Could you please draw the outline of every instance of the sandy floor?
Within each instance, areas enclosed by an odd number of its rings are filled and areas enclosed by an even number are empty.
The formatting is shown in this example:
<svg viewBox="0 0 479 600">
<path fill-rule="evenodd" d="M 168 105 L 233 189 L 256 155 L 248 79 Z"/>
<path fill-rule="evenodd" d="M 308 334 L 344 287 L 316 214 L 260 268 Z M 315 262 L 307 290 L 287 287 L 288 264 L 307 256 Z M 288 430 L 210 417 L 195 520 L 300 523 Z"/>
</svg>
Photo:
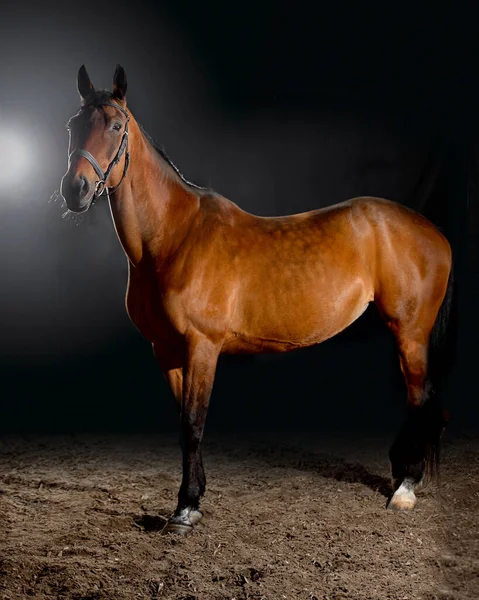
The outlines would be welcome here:
<svg viewBox="0 0 479 600">
<path fill-rule="evenodd" d="M 350 438 L 346 436 L 314 439 L 310 436 L 255 435 L 252 439 L 241 435 L 207 440 L 203 451 L 209 489 L 203 502 L 204 520 L 188 538 L 159 535 L 159 530 L 174 507 L 180 476 L 180 453 L 174 437 L 128 436 L 2 437 L 0 443 L 0 599 L 51 598 L 79 600 L 124 599 L 226 600 L 263 599 L 333 600 L 347 598 L 360 600 L 471 599 L 479 596 L 479 440 L 465 435 L 444 440 L 441 487 L 429 486 L 420 493 L 417 510 L 407 515 L 385 511 L 388 477 L 387 451 L 391 438 Z"/>
</svg>

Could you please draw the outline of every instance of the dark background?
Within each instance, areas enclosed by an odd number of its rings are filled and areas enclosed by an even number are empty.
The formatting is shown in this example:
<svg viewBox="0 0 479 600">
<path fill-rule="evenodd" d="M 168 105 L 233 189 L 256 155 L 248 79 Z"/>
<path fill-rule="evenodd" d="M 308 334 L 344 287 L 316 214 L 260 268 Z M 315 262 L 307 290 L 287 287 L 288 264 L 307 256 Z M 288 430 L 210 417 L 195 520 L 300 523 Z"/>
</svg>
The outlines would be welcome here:
<svg viewBox="0 0 479 600">
<path fill-rule="evenodd" d="M 54 196 L 67 165 L 67 120 L 80 107 L 76 87 L 76 70 L 85 63 L 96 87 L 110 87 L 116 63 L 122 63 L 129 77 L 129 108 L 146 129 L 166 150 L 188 180 L 212 187 L 248 211 L 263 215 L 287 214 L 325 206 L 362 194 L 383 196 L 420 210 L 444 230 L 454 249 L 459 287 L 459 361 L 451 376 L 446 401 L 453 415 L 452 428 L 473 428 L 479 426 L 479 404 L 476 393 L 478 268 L 477 154 L 479 90 L 478 14 L 475 2 L 397 4 L 353 2 L 316 3 L 316 8 L 296 2 L 135 2 L 128 5 L 87 0 L 80 3 L 2 2 L 0 9 L 0 138 L 7 125 L 19 132 L 30 151 L 30 165 L 20 176 L 0 186 L 0 430 L 48 432 L 166 430 L 176 427 L 176 409 L 146 342 L 129 321 L 125 312 L 126 260 L 115 235 L 106 201 L 80 218 L 62 217 L 65 209 Z M 397 425 L 405 405 L 405 393 L 392 340 L 372 309 L 346 332 L 317 347 L 287 355 L 220 360 L 208 425 L 211 429 L 344 430 L 388 429 Z"/>
</svg>

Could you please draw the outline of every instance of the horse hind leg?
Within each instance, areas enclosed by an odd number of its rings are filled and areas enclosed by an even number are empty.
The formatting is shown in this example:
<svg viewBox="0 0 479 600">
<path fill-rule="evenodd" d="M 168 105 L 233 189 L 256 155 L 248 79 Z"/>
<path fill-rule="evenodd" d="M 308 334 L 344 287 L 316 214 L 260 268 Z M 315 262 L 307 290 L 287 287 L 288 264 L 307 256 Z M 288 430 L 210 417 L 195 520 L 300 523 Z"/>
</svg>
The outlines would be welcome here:
<svg viewBox="0 0 479 600">
<path fill-rule="evenodd" d="M 425 474 L 433 475 L 437 469 L 439 441 L 443 426 L 442 415 L 437 393 L 437 388 L 439 383 L 438 370 L 446 366 L 442 353 L 437 351 L 444 347 L 445 329 L 449 316 L 450 305 L 449 300 L 452 293 L 452 277 L 448 283 L 446 297 L 443 289 L 431 297 L 430 292 L 416 296 L 416 301 L 408 304 L 415 310 L 404 310 L 399 317 L 385 319 L 395 336 L 398 346 L 401 367 L 407 388 L 407 414 L 405 422 L 391 448 L 389 454 L 391 463 L 393 494 L 388 504 L 388 508 L 398 510 L 413 509 L 416 503 L 415 489 L 423 482 Z"/>
<path fill-rule="evenodd" d="M 434 460 L 434 441 L 430 435 L 429 429 L 430 425 L 429 420 L 433 417 L 429 404 L 431 400 L 431 386 L 428 378 L 427 367 L 427 343 L 410 333 L 399 331 L 397 335 L 399 348 L 401 368 L 406 382 L 408 396 L 406 420 L 391 448 L 389 454 L 391 466 L 393 494 L 388 504 L 388 509 L 399 510 L 411 510 L 416 504 L 415 489 L 422 483 L 429 461 Z"/>
</svg>

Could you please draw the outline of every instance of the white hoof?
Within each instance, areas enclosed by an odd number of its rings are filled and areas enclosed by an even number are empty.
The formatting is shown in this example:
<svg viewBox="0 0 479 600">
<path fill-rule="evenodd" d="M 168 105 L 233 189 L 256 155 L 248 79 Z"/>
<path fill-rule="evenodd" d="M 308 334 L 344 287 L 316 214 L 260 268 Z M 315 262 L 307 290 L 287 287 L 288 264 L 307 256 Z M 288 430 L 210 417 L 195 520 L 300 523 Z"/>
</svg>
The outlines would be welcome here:
<svg viewBox="0 0 479 600">
<path fill-rule="evenodd" d="M 395 492 L 386 507 L 391 510 L 403 511 L 404 510 L 411 510 L 415 507 L 417 500 L 414 490 L 415 485 L 411 482 L 407 480 L 404 480 Z"/>
</svg>

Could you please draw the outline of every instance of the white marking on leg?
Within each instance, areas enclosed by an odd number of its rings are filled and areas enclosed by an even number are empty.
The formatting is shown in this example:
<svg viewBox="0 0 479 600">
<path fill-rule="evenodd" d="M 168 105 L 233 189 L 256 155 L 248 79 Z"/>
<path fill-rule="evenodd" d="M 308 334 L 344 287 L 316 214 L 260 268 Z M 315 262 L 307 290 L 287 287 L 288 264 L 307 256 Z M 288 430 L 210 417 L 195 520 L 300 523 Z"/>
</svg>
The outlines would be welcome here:
<svg viewBox="0 0 479 600">
<path fill-rule="evenodd" d="M 202 514 L 199 510 L 189 507 L 182 509 L 178 514 L 174 514 L 169 520 L 171 523 L 175 523 L 193 526 L 202 518 Z"/>
</svg>

